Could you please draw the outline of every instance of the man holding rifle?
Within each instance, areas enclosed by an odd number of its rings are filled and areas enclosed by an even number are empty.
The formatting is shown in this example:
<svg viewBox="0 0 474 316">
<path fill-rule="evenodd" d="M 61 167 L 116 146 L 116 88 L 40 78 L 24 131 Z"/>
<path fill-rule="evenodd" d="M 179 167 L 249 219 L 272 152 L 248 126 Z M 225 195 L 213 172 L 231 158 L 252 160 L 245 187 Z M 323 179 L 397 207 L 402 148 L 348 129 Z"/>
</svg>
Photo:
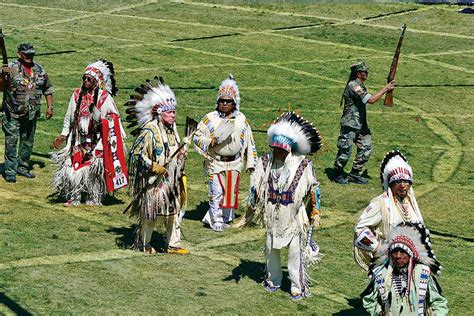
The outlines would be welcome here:
<svg viewBox="0 0 474 316">
<path fill-rule="evenodd" d="M 42 66 L 33 62 L 35 51 L 33 47 L 30 43 L 22 43 L 18 45 L 18 60 L 8 64 L 3 37 L 1 33 L 2 40 L 1 41 L 3 59 L 2 76 L 4 82 L 3 93 L 4 91 L 3 102 L 3 131 L 5 135 L 5 180 L 8 182 L 16 182 L 16 174 L 29 178 L 35 178 L 35 176 L 30 170 L 30 157 L 32 152 L 37 119 L 40 117 L 41 100 L 43 95 L 46 97 L 47 107 L 45 114 L 46 119 L 50 119 L 53 115 L 53 87 L 46 72 Z"/>
<path fill-rule="evenodd" d="M 383 95 L 394 89 L 394 80 L 388 83 L 375 94 L 370 94 L 364 84 L 368 77 L 368 68 L 365 62 L 362 61 L 355 64 L 351 65 L 351 73 L 343 94 L 341 100 L 341 105 L 344 100 L 344 108 L 340 122 L 341 127 L 337 145 L 338 151 L 334 164 L 335 173 L 334 178 L 335 182 L 341 184 L 347 184 L 351 182 L 359 184 L 367 184 L 368 180 L 362 177 L 361 173 L 370 156 L 372 149 L 371 133 L 367 121 L 367 103 L 372 104 L 380 100 Z M 353 163 L 352 169 L 347 178 L 344 177 L 344 168 L 350 159 L 352 146 L 355 143 L 357 147 L 357 152 L 356 157 Z"/>
</svg>

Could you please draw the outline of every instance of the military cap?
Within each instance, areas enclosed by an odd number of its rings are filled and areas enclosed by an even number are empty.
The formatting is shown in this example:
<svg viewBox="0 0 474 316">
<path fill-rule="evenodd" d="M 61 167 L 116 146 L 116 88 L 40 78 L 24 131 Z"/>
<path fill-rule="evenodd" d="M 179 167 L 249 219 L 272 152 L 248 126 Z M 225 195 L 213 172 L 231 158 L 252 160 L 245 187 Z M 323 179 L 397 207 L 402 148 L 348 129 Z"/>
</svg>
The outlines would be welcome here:
<svg viewBox="0 0 474 316">
<path fill-rule="evenodd" d="M 35 53 L 35 51 L 32 44 L 28 43 L 20 43 L 17 48 L 19 49 L 17 50 L 25 55 L 34 55 Z"/>
<path fill-rule="evenodd" d="M 352 72 L 368 72 L 369 69 L 365 62 L 361 61 L 350 66 Z"/>
</svg>

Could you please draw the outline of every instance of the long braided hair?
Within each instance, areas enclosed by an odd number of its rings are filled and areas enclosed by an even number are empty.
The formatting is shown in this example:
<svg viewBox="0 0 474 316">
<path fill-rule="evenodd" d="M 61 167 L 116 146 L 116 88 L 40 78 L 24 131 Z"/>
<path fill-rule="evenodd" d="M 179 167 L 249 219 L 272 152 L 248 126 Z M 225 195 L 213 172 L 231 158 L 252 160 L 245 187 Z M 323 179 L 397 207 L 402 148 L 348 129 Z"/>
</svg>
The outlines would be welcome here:
<svg viewBox="0 0 474 316">
<path fill-rule="evenodd" d="M 351 69 L 351 72 L 346 83 L 343 93 L 341 97 L 340 106 L 342 106 L 344 99 L 344 95 L 345 89 L 349 83 L 351 81 L 356 79 L 357 77 L 357 71 L 355 71 Z"/>
<path fill-rule="evenodd" d="M 79 119 L 79 114 L 82 101 L 83 97 L 87 92 L 87 91 L 83 84 L 81 87 L 77 102 L 76 101 L 76 106 L 74 114 L 71 128 L 72 130 L 72 136 L 70 150 L 70 155 L 74 154 L 73 153 L 73 148 L 74 148 L 77 135 L 77 130 Z M 99 88 L 95 86 L 94 91 L 93 101 L 90 105 L 89 108 L 89 112 L 92 113 L 93 109 L 97 104 Z M 93 141 L 95 142 L 97 138 L 97 136 L 96 138 L 97 133 L 93 133 L 93 137 L 94 137 Z"/>
</svg>

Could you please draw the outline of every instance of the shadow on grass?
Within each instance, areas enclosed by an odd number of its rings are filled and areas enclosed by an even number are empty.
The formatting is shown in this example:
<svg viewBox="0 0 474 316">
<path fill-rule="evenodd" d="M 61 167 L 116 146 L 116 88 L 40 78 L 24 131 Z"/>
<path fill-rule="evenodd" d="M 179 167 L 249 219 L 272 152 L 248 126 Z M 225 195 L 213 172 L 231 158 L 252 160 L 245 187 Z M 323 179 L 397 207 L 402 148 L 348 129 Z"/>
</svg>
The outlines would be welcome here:
<svg viewBox="0 0 474 316">
<path fill-rule="evenodd" d="M 449 233 L 447 233 L 431 229 L 430 228 L 430 233 L 433 235 L 441 236 L 451 238 L 455 238 L 460 239 L 467 242 L 474 242 L 474 238 L 466 237 Z"/>
<path fill-rule="evenodd" d="M 31 315 L 33 314 L 29 312 L 7 296 L 7 295 L 4 294 L 6 293 L 0 292 L 0 304 L 5 306 L 16 315 Z"/>
<path fill-rule="evenodd" d="M 324 172 L 330 181 L 334 181 L 334 178 L 336 174 L 336 170 L 333 168 L 328 168 L 325 168 Z M 367 170 L 364 170 L 361 175 L 363 177 L 369 180 L 373 178 L 369 175 Z M 347 177 L 347 173 L 345 172 L 343 172 L 344 177 Z"/>
<path fill-rule="evenodd" d="M 46 164 L 42 161 L 31 160 L 30 163 L 30 168 L 34 169 L 33 168 L 34 166 L 38 166 L 41 169 L 45 168 Z"/>
<path fill-rule="evenodd" d="M 41 169 L 46 167 L 45 163 L 40 161 L 31 160 L 30 163 L 30 168 L 36 165 Z M 0 174 L 2 174 L 3 175 L 5 171 L 5 163 L 1 163 L 0 166 Z"/>
<path fill-rule="evenodd" d="M 334 181 L 335 173 L 335 169 L 333 168 L 326 168 L 325 167 L 324 172 L 330 181 Z"/>
<path fill-rule="evenodd" d="M 332 314 L 333 316 L 354 315 L 369 315 L 364 309 L 362 304 L 362 300 L 359 298 L 349 298 L 351 299 L 347 299 L 347 302 L 352 308 L 340 311 Z"/>
<path fill-rule="evenodd" d="M 115 238 L 116 245 L 120 248 L 123 249 L 131 249 L 133 245 L 135 238 L 135 232 L 137 228 L 137 224 L 134 224 L 130 227 L 111 227 L 105 231 L 119 236 Z M 161 250 L 165 249 L 166 245 L 166 238 L 165 234 L 158 233 L 154 231 L 151 239 L 150 244 L 157 250 Z"/>
<path fill-rule="evenodd" d="M 253 280 L 257 283 L 262 283 L 264 279 L 265 273 L 265 264 L 259 262 L 241 259 L 240 264 L 232 270 L 232 274 L 224 278 L 223 281 L 230 281 L 234 280 L 237 284 L 242 278 L 247 277 Z"/>
<path fill-rule="evenodd" d="M 241 261 L 239 265 L 233 269 L 231 275 L 223 279 L 223 281 L 230 281 L 234 280 L 237 284 L 242 278 L 247 277 L 259 284 L 262 284 L 265 278 L 265 264 L 260 262 L 253 261 L 241 259 Z M 285 269 L 283 272 L 283 277 L 281 287 L 280 289 L 285 292 L 290 293 L 291 289 L 291 282 L 290 282 L 288 273 Z"/>
<path fill-rule="evenodd" d="M 117 205 L 121 205 L 125 204 L 123 200 L 119 199 L 114 196 L 114 193 L 110 194 L 106 194 L 104 199 L 102 203 L 104 207 L 105 206 Z M 67 200 L 66 196 L 62 195 L 58 195 L 55 191 L 47 196 L 47 199 L 50 204 L 61 204 L 67 201 Z M 84 194 L 82 194 L 81 201 L 83 204 L 85 201 Z"/>
<path fill-rule="evenodd" d="M 111 194 L 106 194 L 105 199 L 104 197 L 103 205 L 106 206 L 113 205 L 124 204 L 124 201 L 115 197 L 114 192 Z"/>
<path fill-rule="evenodd" d="M 204 217 L 209 208 L 209 202 L 207 201 L 201 201 L 199 205 L 197 206 L 195 210 L 193 210 L 187 211 L 185 215 L 184 216 L 185 219 L 196 221 L 201 221 Z"/>
</svg>

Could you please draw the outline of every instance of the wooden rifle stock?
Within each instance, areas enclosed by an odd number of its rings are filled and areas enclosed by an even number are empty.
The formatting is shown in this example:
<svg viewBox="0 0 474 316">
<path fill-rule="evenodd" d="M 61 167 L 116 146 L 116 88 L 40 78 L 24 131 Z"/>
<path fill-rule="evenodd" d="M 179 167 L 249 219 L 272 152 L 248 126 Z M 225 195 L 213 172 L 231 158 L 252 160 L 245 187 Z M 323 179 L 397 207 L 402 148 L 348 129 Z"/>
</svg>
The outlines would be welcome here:
<svg viewBox="0 0 474 316">
<path fill-rule="evenodd" d="M 404 36 L 406 29 L 406 24 L 404 24 L 402 28 L 402 30 L 396 50 L 394 56 L 392 60 L 391 66 L 389 74 L 387 78 L 387 83 L 389 83 L 394 80 L 398 65 L 398 62 L 401 48 L 403 41 Z M 393 90 L 388 92 L 387 92 L 385 97 L 384 104 L 386 106 L 393 106 Z"/>
<path fill-rule="evenodd" d="M 0 86 L 2 90 L 4 95 L 2 103 L 2 111 L 5 111 L 6 104 L 4 103 L 6 102 L 5 98 L 5 94 L 8 93 L 8 88 L 9 88 L 11 84 L 10 75 L 9 73 L 4 73 L 2 69 L 0 80 Z M 0 26 L 0 46 L 2 57 L 2 62 L 3 66 L 8 65 L 8 58 L 7 56 L 4 35 L 2 31 L 2 28 Z"/>
</svg>

